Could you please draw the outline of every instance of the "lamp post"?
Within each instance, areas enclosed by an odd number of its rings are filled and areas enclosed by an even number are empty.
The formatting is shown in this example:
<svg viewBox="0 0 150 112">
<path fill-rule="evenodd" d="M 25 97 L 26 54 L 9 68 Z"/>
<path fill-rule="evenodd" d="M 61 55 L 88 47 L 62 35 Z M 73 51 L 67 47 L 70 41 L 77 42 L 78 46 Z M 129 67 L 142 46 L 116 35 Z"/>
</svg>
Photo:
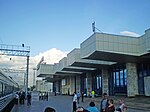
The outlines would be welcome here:
<svg viewBox="0 0 150 112">
<path fill-rule="evenodd" d="M 25 91 L 26 97 L 27 99 L 28 87 L 28 79 L 29 67 L 29 56 L 27 56 L 27 62 L 26 75 L 26 84 Z"/>
</svg>

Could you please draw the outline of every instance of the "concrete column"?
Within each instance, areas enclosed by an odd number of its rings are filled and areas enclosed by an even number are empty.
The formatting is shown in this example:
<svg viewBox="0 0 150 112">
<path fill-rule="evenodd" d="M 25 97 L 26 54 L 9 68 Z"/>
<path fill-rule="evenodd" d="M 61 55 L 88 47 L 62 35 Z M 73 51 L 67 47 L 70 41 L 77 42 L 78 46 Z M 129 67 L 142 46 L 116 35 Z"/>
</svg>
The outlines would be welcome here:
<svg viewBox="0 0 150 112">
<path fill-rule="evenodd" d="M 91 93 L 92 89 L 92 75 L 91 77 L 92 74 L 91 73 L 87 73 L 86 75 L 87 81 L 87 89 L 86 87 L 87 91 L 87 94 Z"/>
<path fill-rule="evenodd" d="M 70 76 L 70 94 L 73 94 L 75 91 L 75 83 L 74 76 Z"/>
<path fill-rule="evenodd" d="M 150 76 L 146 76 L 148 77 L 144 77 L 144 81 L 145 89 L 145 96 L 150 96 L 150 82 L 149 84 L 150 80 Z"/>
<path fill-rule="evenodd" d="M 127 94 L 129 97 L 133 97 L 138 94 L 138 80 L 137 71 L 136 64 L 134 63 L 128 63 L 126 64 L 127 74 Z"/>
<path fill-rule="evenodd" d="M 109 94 L 108 80 L 109 74 L 108 73 L 108 69 L 102 69 L 102 94 L 105 93 Z"/>
<path fill-rule="evenodd" d="M 56 84 L 56 92 L 59 92 L 59 81 L 57 81 Z"/>
<path fill-rule="evenodd" d="M 77 75 L 76 78 L 76 91 L 78 92 L 79 91 L 80 93 L 80 75 Z"/>
</svg>

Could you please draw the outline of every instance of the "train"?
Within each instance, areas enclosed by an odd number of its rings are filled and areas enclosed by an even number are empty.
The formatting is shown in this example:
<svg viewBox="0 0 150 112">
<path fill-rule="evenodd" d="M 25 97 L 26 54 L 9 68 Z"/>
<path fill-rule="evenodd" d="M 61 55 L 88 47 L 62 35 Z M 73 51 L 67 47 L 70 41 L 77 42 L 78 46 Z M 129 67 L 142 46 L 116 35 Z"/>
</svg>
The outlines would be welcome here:
<svg viewBox="0 0 150 112">
<path fill-rule="evenodd" d="M 7 106 L 8 108 L 10 104 L 13 100 L 14 100 L 16 96 L 16 92 L 19 91 L 19 87 L 18 83 L 15 82 L 11 77 L 6 75 L 5 73 L 4 75 L 4 72 L 0 70 L 0 112 L 3 112 Z"/>
</svg>

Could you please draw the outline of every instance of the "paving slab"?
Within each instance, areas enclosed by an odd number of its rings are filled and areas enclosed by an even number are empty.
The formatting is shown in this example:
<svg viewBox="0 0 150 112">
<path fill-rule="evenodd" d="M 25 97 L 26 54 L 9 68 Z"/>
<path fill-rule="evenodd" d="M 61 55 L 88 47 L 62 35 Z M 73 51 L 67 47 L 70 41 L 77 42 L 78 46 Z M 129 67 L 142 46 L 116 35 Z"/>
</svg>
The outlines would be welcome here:
<svg viewBox="0 0 150 112">
<path fill-rule="evenodd" d="M 72 112 L 72 96 L 56 95 L 58 96 L 51 95 L 49 96 L 49 100 L 47 101 L 39 101 L 38 97 L 38 93 L 32 93 L 32 102 L 31 106 L 27 106 L 26 100 L 24 105 L 20 105 L 20 104 L 15 106 L 12 112 L 44 112 L 44 109 L 47 107 L 51 107 L 56 109 L 56 112 Z M 140 103 L 140 101 L 135 102 L 139 99 L 135 99 L 125 98 L 125 103 L 126 103 L 128 107 L 127 112 L 150 112 L 150 108 L 149 110 L 150 105 L 149 101 L 146 101 L 150 99 L 145 99 L 146 104 L 145 102 L 144 104 L 144 99 L 142 99 Z M 86 98 L 85 97 L 84 102 L 81 102 L 77 105 L 80 106 L 84 106 L 82 107 L 86 108 L 88 107 L 90 102 L 93 101 L 95 102 L 97 108 L 99 109 L 100 105 L 100 102 L 102 98 L 100 97 L 96 97 L 98 98 Z M 109 97 L 113 99 L 114 99 L 115 103 L 115 105 L 116 107 L 119 97 Z"/>
</svg>

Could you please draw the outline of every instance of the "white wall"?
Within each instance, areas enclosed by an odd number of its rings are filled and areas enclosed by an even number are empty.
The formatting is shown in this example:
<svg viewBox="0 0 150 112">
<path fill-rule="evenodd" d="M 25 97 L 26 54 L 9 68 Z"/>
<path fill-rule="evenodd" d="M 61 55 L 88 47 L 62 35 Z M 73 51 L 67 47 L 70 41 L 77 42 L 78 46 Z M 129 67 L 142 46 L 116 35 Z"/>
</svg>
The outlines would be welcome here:
<svg viewBox="0 0 150 112">
<path fill-rule="evenodd" d="M 116 53 L 127 54 L 138 55 L 139 53 L 139 38 L 137 37 L 122 36 L 109 34 L 103 34 L 97 33 L 96 36 L 96 50 L 99 51 L 103 51 Z"/>
<path fill-rule="evenodd" d="M 81 52 L 80 51 L 81 58 L 82 58 L 86 57 L 94 51 L 96 50 L 96 37 L 94 33 L 92 36 L 91 36 L 83 42 L 80 44 L 80 50 Z"/>
<path fill-rule="evenodd" d="M 145 31 L 145 34 L 140 37 L 123 36 L 119 35 L 109 34 L 99 33 L 95 33 L 83 42 L 80 45 L 81 54 L 81 58 L 87 57 L 91 54 L 96 51 L 108 52 L 124 54 L 131 55 L 141 56 L 140 55 L 148 53 L 148 50 L 150 50 L 150 29 L 149 29 Z"/>
<path fill-rule="evenodd" d="M 69 53 L 67 55 L 67 64 L 68 66 L 73 64 L 75 61 L 79 61 L 80 59 L 80 49 L 76 48 L 74 49 Z"/>
<path fill-rule="evenodd" d="M 54 65 L 48 64 L 40 64 L 40 67 L 37 71 L 37 76 L 41 74 L 54 74 Z"/>
</svg>

